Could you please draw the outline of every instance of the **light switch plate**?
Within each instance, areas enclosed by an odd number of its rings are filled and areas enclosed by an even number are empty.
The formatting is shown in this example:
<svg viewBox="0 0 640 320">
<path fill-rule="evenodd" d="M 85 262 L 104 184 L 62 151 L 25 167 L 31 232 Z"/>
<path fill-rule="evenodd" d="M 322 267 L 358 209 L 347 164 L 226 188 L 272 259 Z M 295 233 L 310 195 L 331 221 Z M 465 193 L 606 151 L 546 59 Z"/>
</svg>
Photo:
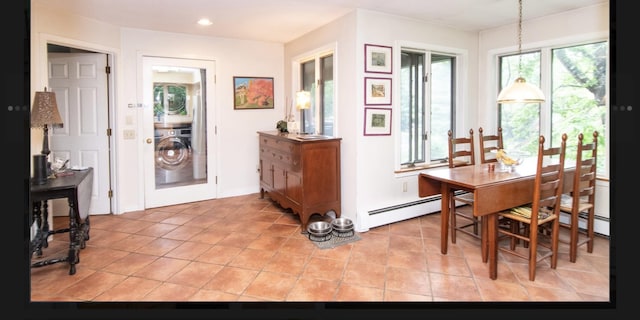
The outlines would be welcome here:
<svg viewBox="0 0 640 320">
<path fill-rule="evenodd" d="M 128 129 L 123 131 L 124 139 L 130 140 L 135 139 L 136 136 L 135 131 L 136 130 Z"/>
</svg>

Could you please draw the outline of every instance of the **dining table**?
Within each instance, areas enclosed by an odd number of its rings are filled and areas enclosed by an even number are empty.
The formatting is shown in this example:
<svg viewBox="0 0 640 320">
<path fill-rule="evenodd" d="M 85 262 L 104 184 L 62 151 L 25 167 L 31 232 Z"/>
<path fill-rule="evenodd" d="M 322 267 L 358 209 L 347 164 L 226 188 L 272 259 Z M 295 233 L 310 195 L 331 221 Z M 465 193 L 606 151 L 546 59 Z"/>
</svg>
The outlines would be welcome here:
<svg viewBox="0 0 640 320">
<path fill-rule="evenodd" d="M 418 175 L 418 191 L 419 197 L 429 197 L 441 195 L 441 254 L 447 254 L 450 210 L 449 205 L 451 198 L 457 190 L 471 192 L 474 198 L 473 215 L 481 219 L 481 238 L 482 256 L 483 262 L 489 262 L 489 275 L 492 280 L 497 279 L 498 249 L 498 213 L 511 208 L 531 203 L 533 199 L 534 183 L 537 167 L 537 157 L 524 158 L 520 165 L 503 169 L 496 163 L 486 163 L 452 168 L 446 167 L 432 169 L 422 172 Z M 575 164 L 566 163 L 563 175 L 563 193 L 570 193 L 573 187 L 573 176 L 575 172 Z"/>
</svg>

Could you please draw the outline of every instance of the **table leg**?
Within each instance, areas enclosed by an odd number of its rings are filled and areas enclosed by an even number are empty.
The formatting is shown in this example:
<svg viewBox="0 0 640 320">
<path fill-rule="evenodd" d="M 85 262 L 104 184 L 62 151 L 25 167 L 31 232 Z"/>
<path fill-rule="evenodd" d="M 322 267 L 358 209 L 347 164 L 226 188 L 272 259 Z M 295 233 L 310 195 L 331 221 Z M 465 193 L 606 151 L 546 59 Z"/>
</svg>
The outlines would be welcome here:
<svg viewBox="0 0 640 320">
<path fill-rule="evenodd" d="M 48 217 L 49 213 L 48 212 L 48 202 L 46 201 L 42 201 L 42 210 L 41 214 L 42 218 L 41 227 L 42 233 L 44 237 L 42 240 L 42 247 L 44 248 L 48 248 L 48 238 L 50 234 L 50 230 L 49 226 Z"/>
<path fill-rule="evenodd" d="M 449 210 L 450 194 L 451 190 L 448 184 L 443 182 L 441 185 L 441 238 L 441 254 L 447 254 L 448 248 L 448 241 L 449 219 Z"/>
<path fill-rule="evenodd" d="M 42 249 L 42 239 L 43 235 L 42 230 L 42 223 L 41 202 L 33 202 L 32 223 L 30 224 L 30 228 L 35 223 L 36 227 L 35 234 L 33 238 L 30 243 L 30 257 L 33 257 L 34 252 L 39 258 L 43 254 Z"/>
<path fill-rule="evenodd" d="M 69 236 L 70 242 L 68 256 L 68 261 L 70 265 L 70 269 L 69 274 L 71 275 L 75 274 L 76 270 L 75 266 L 79 261 L 79 253 L 80 243 L 79 236 L 82 236 L 82 234 L 78 229 L 78 223 L 77 219 L 79 218 L 77 203 L 73 198 L 69 198 Z"/>
<path fill-rule="evenodd" d="M 488 231 L 489 255 L 489 274 L 490 278 L 494 280 L 497 279 L 497 240 L 498 214 L 490 214 L 486 216 Z"/>
</svg>

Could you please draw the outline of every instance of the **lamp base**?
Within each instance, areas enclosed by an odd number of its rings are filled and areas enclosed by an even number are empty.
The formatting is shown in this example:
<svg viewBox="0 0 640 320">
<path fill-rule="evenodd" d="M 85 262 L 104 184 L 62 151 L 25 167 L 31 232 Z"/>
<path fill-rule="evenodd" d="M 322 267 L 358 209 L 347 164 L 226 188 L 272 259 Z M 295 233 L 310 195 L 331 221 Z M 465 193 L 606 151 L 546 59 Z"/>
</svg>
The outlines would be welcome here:
<svg viewBox="0 0 640 320">
<path fill-rule="evenodd" d="M 41 185 L 46 183 L 49 175 L 48 172 L 48 166 L 47 155 L 43 154 L 39 154 L 37 155 L 33 155 L 33 183 L 37 185 Z"/>
</svg>

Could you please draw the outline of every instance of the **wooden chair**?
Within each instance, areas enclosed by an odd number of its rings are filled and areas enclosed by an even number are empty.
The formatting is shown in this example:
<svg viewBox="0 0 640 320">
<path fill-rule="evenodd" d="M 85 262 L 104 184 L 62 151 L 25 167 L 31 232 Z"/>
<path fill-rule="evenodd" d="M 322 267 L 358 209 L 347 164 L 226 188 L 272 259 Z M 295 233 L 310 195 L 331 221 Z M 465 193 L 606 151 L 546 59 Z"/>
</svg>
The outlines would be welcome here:
<svg viewBox="0 0 640 320">
<path fill-rule="evenodd" d="M 577 256 L 577 247 L 582 245 L 587 244 L 587 252 L 592 253 L 594 242 L 594 225 L 596 186 L 596 168 L 598 131 L 593 131 L 593 142 L 584 142 L 582 133 L 578 134 L 578 139 L 576 159 L 575 173 L 573 181 L 573 190 L 572 194 L 563 194 L 560 208 L 561 212 L 569 214 L 569 222 L 565 223 L 561 222 L 560 226 L 570 230 L 569 244 L 570 250 L 570 261 L 575 263 Z M 579 229 L 579 217 L 581 213 L 586 213 L 586 229 Z M 562 238 L 561 242 L 566 242 Z"/>
<path fill-rule="evenodd" d="M 545 137 L 540 135 L 539 142 L 536 175 L 534 185 L 532 202 L 528 205 L 514 208 L 499 213 L 499 217 L 509 224 L 509 229 L 498 228 L 498 235 L 507 237 L 511 240 L 508 246 L 499 246 L 499 250 L 528 260 L 529 268 L 529 280 L 534 282 L 536 273 L 536 264 L 546 258 L 550 258 L 550 266 L 555 270 L 557 263 L 558 240 L 560 225 L 559 220 L 563 183 L 566 142 L 567 135 L 563 134 L 560 147 L 544 148 Z M 547 225 L 550 230 L 550 234 L 541 232 Z M 524 252 L 517 245 L 519 241 L 523 241 Z M 545 247 L 550 250 L 538 252 L 539 246 Z"/>
<path fill-rule="evenodd" d="M 503 148 L 502 128 L 499 127 L 496 134 L 492 135 L 484 135 L 483 128 L 480 126 L 479 131 L 480 158 L 481 164 L 493 162 L 497 162 L 495 155 L 492 151 L 496 151 Z"/>
<path fill-rule="evenodd" d="M 473 206 L 474 201 L 473 194 L 467 190 L 453 190 L 456 194 L 451 198 L 450 207 L 450 217 L 451 239 L 452 243 L 456 243 L 456 232 L 460 231 L 478 239 L 482 238 L 479 232 L 479 219 L 473 216 Z M 474 146 L 473 129 L 469 129 L 469 137 L 464 137 L 454 138 L 451 130 L 448 131 L 448 164 L 450 168 L 471 165 L 475 165 L 475 155 Z M 464 218 L 460 225 L 458 225 L 457 217 Z M 462 206 L 456 206 L 457 203 L 462 203 Z"/>
</svg>

